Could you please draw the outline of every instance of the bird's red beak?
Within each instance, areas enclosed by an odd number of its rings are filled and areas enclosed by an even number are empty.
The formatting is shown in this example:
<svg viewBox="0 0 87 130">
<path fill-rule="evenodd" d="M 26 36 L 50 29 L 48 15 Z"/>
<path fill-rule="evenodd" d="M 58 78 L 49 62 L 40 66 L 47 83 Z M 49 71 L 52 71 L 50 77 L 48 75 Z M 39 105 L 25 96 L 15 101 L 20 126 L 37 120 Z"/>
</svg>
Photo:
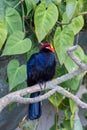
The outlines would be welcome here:
<svg viewBox="0 0 87 130">
<path fill-rule="evenodd" d="M 44 49 L 45 48 L 49 50 L 54 53 L 55 51 L 52 45 L 53 44 L 48 43 L 44 43 L 43 45 L 42 43 L 41 49 Z"/>
<path fill-rule="evenodd" d="M 50 46 L 51 47 L 45 47 L 48 49 L 52 52 L 54 53 L 55 51 L 51 43 Z"/>
<path fill-rule="evenodd" d="M 52 44 L 49 45 L 51 46 L 50 50 L 54 53 L 55 51 L 52 45 Z"/>
</svg>

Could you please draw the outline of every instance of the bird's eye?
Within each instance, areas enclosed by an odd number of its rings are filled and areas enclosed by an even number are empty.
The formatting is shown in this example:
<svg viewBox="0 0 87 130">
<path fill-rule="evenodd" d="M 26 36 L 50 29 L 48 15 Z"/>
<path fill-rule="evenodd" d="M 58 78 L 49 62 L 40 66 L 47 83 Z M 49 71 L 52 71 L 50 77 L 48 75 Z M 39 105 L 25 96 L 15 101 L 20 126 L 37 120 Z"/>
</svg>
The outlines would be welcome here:
<svg viewBox="0 0 87 130">
<path fill-rule="evenodd" d="M 50 49 L 50 47 L 46 47 L 46 49 Z"/>
</svg>

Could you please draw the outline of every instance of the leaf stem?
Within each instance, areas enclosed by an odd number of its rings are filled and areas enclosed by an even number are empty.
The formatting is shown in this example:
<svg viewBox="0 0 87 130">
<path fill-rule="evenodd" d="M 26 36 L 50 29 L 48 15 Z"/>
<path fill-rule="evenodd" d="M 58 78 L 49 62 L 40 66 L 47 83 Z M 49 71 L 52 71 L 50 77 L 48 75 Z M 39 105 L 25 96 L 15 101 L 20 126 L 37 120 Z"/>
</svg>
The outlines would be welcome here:
<svg viewBox="0 0 87 130">
<path fill-rule="evenodd" d="M 23 22 L 22 20 L 23 24 L 23 29 L 25 34 L 26 29 L 25 28 L 25 22 L 24 17 L 25 15 L 24 11 L 24 7 L 22 3 L 21 2 L 22 14 L 22 18 Z"/>
<path fill-rule="evenodd" d="M 87 14 L 87 10 L 86 12 L 82 12 L 77 14 L 77 16 L 83 15 Z"/>
<path fill-rule="evenodd" d="M 18 4 L 21 4 L 21 1 L 20 1 L 12 8 L 15 8 L 20 5 Z"/>
<path fill-rule="evenodd" d="M 58 122 L 58 108 L 56 108 L 56 130 L 58 130 L 58 124 L 57 126 Z"/>
<path fill-rule="evenodd" d="M 83 12 L 79 13 L 74 17 L 67 22 L 63 22 L 57 21 L 58 25 L 61 25 L 59 26 L 64 25 L 69 25 L 72 21 L 73 19 L 81 15 L 86 15 L 87 14 L 87 10 L 86 12 Z"/>
</svg>

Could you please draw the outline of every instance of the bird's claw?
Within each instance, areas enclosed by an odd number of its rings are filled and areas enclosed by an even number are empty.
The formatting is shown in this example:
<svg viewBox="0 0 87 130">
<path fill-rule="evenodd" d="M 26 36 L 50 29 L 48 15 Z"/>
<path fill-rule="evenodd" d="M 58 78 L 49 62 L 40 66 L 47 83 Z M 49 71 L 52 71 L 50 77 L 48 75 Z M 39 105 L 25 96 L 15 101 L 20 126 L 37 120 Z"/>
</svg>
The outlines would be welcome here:
<svg viewBox="0 0 87 130">
<path fill-rule="evenodd" d="M 39 83 L 39 85 L 42 91 L 43 90 L 46 88 L 46 82 L 43 82 Z"/>
</svg>

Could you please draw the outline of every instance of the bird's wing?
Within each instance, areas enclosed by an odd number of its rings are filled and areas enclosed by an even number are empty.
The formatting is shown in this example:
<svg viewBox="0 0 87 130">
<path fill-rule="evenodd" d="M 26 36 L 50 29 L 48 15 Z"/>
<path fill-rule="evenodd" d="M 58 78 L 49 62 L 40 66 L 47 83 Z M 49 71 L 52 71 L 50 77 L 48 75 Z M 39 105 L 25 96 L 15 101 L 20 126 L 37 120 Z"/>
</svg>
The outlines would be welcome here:
<svg viewBox="0 0 87 130">
<path fill-rule="evenodd" d="M 30 86 L 35 84 L 35 80 L 37 76 L 36 66 L 36 62 L 38 53 L 34 54 L 33 54 L 27 62 L 27 82 L 29 86 Z"/>
</svg>

